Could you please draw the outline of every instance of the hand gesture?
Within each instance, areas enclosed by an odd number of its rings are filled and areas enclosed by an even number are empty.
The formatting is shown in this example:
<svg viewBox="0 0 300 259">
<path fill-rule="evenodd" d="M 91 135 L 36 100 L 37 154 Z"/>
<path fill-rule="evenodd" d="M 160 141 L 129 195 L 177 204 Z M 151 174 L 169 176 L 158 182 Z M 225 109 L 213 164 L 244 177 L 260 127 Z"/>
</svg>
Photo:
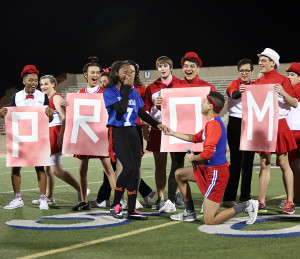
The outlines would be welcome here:
<svg viewBox="0 0 300 259">
<path fill-rule="evenodd" d="M 275 89 L 273 90 L 279 94 L 283 95 L 283 97 L 285 93 L 286 93 L 283 88 L 280 84 L 276 83 L 273 88 Z"/>
<path fill-rule="evenodd" d="M 49 107 L 46 107 L 45 111 L 46 115 L 50 118 L 51 117 L 53 117 L 53 113 L 54 113 L 53 109 Z"/>
<path fill-rule="evenodd" d="M 241 85 L 239 89 L 239 92 L 242 93 L 246 90 L 246 85 L 242 84 Z"/>
</svg>

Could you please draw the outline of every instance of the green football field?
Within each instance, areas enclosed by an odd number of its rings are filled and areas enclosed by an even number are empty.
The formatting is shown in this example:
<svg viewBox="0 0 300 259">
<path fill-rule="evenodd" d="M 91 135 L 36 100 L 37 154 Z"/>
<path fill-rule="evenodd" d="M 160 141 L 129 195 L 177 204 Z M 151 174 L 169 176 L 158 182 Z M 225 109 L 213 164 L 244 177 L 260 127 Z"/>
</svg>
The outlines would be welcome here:
<svg viewBox="0 0 300 259">
<path fill-rule="evenodd" d="M 13 198 L 10 176 L 10 168 L 5 167 L 5 159 L 3 155 L 0 159 L 0 175 L 1 179 L 0 192 L 0 258 L 36 258 L 40 257 L 53 258 L 216 258 L 300 258 L 300 210 L 296 210 L 296 215 L 281 216 L 279 207 L 280 201 L 286 197 L 282 181 L 281 171 L 275 168 L 271 169 L 271 180 L 268 191 L 267 199 L 268 213 L 259 216 L 256 224 L 246 226 L 245 221 L 246 213 L 239 214 L 233 220 L 219 226 L 209 226 L 204 225 L 200 211 L 203 198 L 195 183 L 191 184 L 198 221 L 191 223 L 173 221 L 169 218 L 170 214 L 161 215 L 149 208 L 145 208 L 139 211 L 149 214 L 149 221 L 130 221 L 126 220 L 118 221 L 109 216 L 107 208 L 81 212 L 71 212 L 70 208 L 77 203 L 77 193 L 71 188 L 56 177 L 55 192 L 56 205 L 51 205 L 49 211 L 40 211 L 37 205 L 30 204 L 32 200 L 40 197 L 35 173 L 33 168 L 23 168 L 21 189 L 25 206 L 14 210 L 4 210 L 3 206 L 7 205 Z M 89 199 L 95 199 L 103 178 L 102 168 L 99 160 L 90 160 L 88 178 L 90 190 Z M 155 190 L 153 156 L 147 153 L 142 160 L 142 177 Z M 70 157 L 64 157 L 63 164 L 65 169 L 71 172 L 78 180 L 78 162 L 76 158 Z M 255 167 L 253 171 L 252 190 L 252 197 L 257 199 L 258 187 L 259 168 Z M 170 157 L 167 164 L 170 169 Z M 254 163 L 258 164 L 257 156 Z M 183 212 L 182 208 L 176 212 Z"/>
</svg>

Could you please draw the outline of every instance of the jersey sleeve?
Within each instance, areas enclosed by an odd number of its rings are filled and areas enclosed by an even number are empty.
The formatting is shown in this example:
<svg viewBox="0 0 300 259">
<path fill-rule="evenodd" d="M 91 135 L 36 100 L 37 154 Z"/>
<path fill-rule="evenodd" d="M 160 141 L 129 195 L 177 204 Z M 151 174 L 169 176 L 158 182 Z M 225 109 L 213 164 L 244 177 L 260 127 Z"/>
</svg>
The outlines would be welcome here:
<svg viewBox="0 0 300 259">
<path fill-rule="evenodd" d="M 222 133 L 222 128 L 218 121 L 214 120 L 210 122 L 207 125 L 205 133 L 205 139 L 202 153 L 200 153 L 200 156 L 202 160 L 209 160 L 214 153 L 215 153 L 215 149 L 218 142 L 221 137 Z"/>
<path fill-rule="evenodd" d="M 289 79 L 287 78 L 283 81 L 283 85 L 282 86 L 286 93 L 290 95 L 292 97 L 296 98 L 296 94 L 295 90 L 291 84 Z"/>
<path fill-rule="evenodd" d="M 116 97 L 118 97 L 116 93 L 110 88 L 107 88 L 109 89 L 105 89 L 107 90 L 103 92 L 103 95 L 105 103 L 106 108 L 114 104 L 114 103 L 119 102 L 119 99 Z"/>
<path fill-rule="evenodd" d="M 226 92 L 229 97 L 233 97 L 231 96 L 232 94 L 232 92 L 240 90 L 239 89 L 239 85 L 234 81 L 233 81 L 230 83 L 229 84 L 227 88 L 227 91 Z"/>
<path fill-rule="evenodd" d="M 193 136 L 192 142 L 194 143 L 198 143 L 203 142 L 203 136 L 202 138 L 203 134 L 203 130 L 204 132 L 203 128 L 202 130 L 194 135 Z"/>
</svg>

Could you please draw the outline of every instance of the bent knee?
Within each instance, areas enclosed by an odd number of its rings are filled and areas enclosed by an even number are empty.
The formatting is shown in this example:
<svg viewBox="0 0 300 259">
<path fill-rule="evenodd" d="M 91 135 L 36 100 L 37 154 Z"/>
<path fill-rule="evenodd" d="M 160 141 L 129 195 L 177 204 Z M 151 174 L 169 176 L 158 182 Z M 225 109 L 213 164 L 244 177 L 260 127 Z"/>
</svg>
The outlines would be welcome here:
<svg viewBox="0 0 300 259">
<path fill-rule="evenodd" d="M 209 218 L 204 218 L 204 223 L 207 225 L 217 225 L 217 224 L 214 219 L 215 218 L 207 217 Z"/>
</svg>

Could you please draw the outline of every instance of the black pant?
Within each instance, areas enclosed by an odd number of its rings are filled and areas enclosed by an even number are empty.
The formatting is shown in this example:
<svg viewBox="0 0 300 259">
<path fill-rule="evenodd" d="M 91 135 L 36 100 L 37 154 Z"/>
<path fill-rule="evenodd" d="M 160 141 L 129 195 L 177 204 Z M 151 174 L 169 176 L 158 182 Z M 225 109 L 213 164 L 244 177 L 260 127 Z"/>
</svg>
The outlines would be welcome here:
<svg viewBox="0 0 300 259">
<path fill-rule="evenodd" d="M 230 177 L 223 197 L 223 201 L 235 201 L 236 199 L 240 176 L 240 172 L 242 171 L 241 190 L 240 201 L 245 201 L 250 199 L 253 162 L 255 153 L 251 151 L 240 151 L 239 146 L 240 148 L 241 123 L 241 118 L 229 116 L 229 120 L 227 128 L 227 133 L 228 143 L 230 151 L 230 167 L 229 165 Z"/>
<path fill-rule="evenodd" d="M 109 181 L 107 176 L 104 172 L 103 182 L 98 192 L 97 199 L 98 202 L 105 200 L 108 200 L 110 197 L 111 189 Z M 142 178 L 141 178 L 140 182 L 139 189 L 138 189 L 142 197 L 146 197 L 147 196 L 152 192 L 152 188 L 148 186 Z M 138 131 L 140 143 L 143 150 L 143 137 L 141 127 L 137 126 L 136 126 L 137 131 Z M 113 163 L 112 164 L 114 171 L 116 171 L 116 163 L 111 162 Z"/>
<path fill-rule="evenodd" d="M 168 180 L 168 199 L 174 203 L 175 201 L 175 196 L 177 185 L 177 183 L 175 177 L 175 171 L 180 168 L 184 167 L 184 160 L 186 152 L 170 152 L 171 160 L 171 169 Z"/>
<path fill-rule="evenodd" d="M 112 131 L 113 147 L 117 157 L 120 161 L 123 167 L 123 169 L 118 178 L 116 183 L 116 187 L 114 199 L 113 206 L 119 204 L 126 187 L 128 196 L 128 213 L 131 214 L 134 212 L 137 194 L 137 190 L 139 181 L 139 170 L 141 163 L 141 147 L 138 133 L 135 127 L 122 127 L 120 128 L 114 127 Z"/>
</svg>

